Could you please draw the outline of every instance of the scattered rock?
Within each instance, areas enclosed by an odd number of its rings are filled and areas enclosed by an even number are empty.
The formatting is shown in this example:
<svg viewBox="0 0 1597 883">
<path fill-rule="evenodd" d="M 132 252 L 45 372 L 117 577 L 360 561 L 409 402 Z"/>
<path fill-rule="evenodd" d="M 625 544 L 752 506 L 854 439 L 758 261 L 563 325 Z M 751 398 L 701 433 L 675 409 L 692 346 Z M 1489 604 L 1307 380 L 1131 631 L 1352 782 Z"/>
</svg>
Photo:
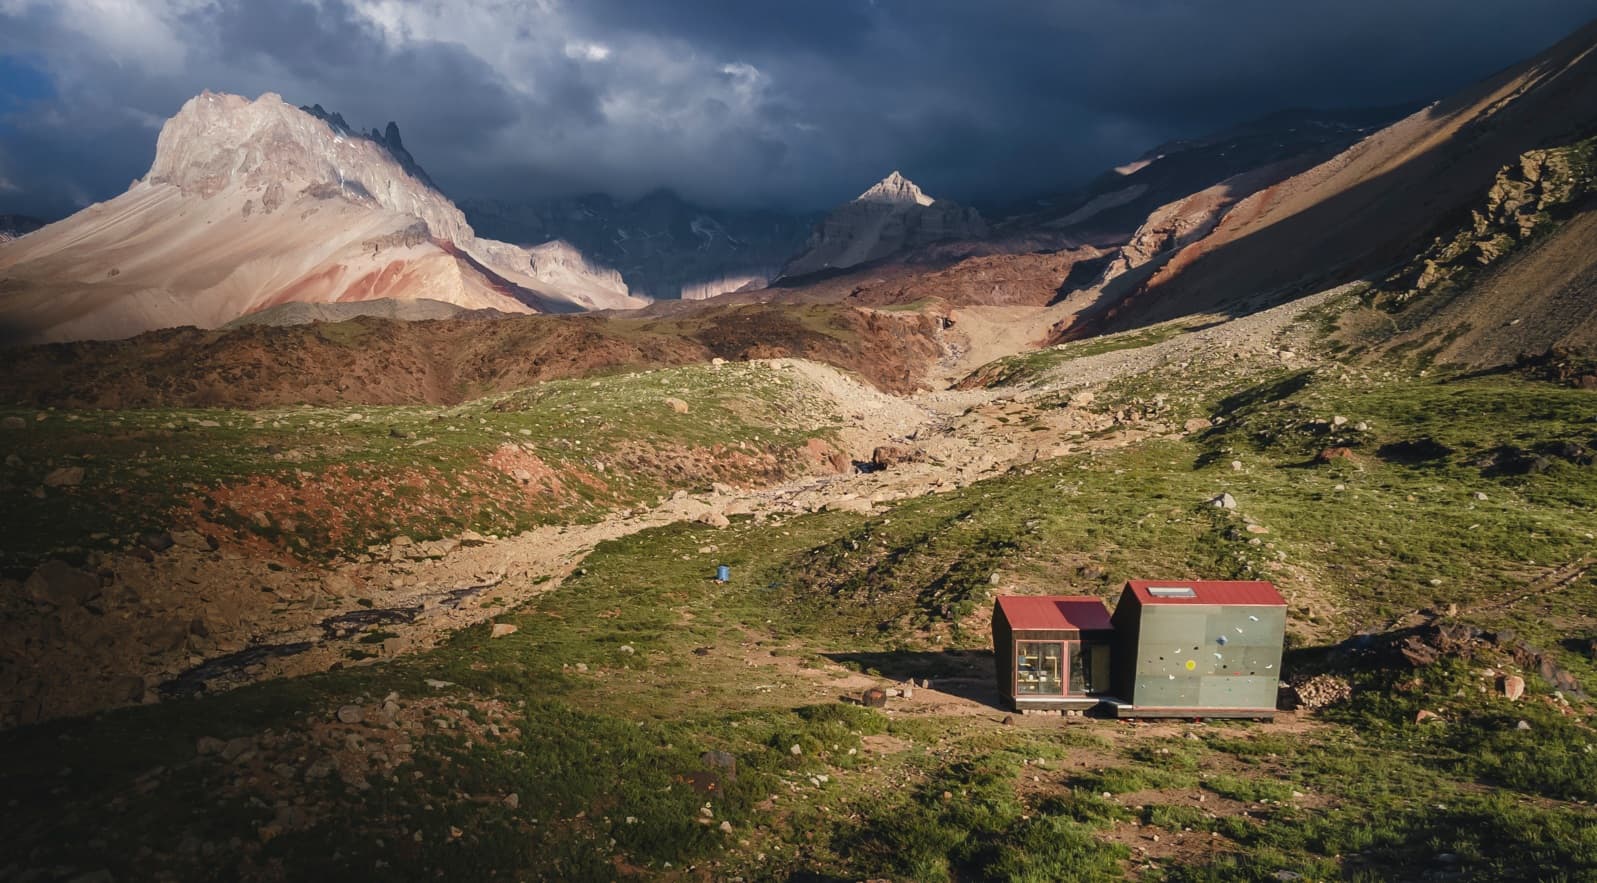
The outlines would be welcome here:
<svg viewBox="0 0 1597 883">
<path fill-rule="evenodd" d="M 359 705 L 344 705 L 337 710 L 336 716 L 339 721 L 346 724 L 356 724 L 361 723 L 364 719 L 364 711 Z"/>
<path fill-rule="evenodd" d="M 688 414 L 690 409 L 688 404 L 683 400 L 673 397 L 669 397 L 663 400 L 670 409 L 679 414 Z"/>
<path fill-rule="evenodd" d="M 1232 495 L 1226 492 L 1207 501 L 1213 507 L 1229 510 L 1233 510 L 1237 508 L 1237 502 Z"/>
<path fill-rule="evenodd" d="M 729 526 L 730 522 L 724 512 L 718 509 L 711 509 L 700 516 L 697 520 L 700 523 L 717 529 L 721 529 Z"/>
<path fill-rule="evenodd" d="M 101 595 L 101 586 L 99 577 L 60 561 L 47 561 L 34 570 L 22 586 L 33 601 L 52 605 L 59 608 L 70 604 L 81 605 L 89 603 Z"/>
<path fill-rule="evenodd" d="M 503 805 L 507 808 L 513 810 L 519 808 L 519 794 L 514 792 L 505 796 L 502 801 Z"/>
<path fill-rule="evenodd" d="M 621 645 L 618 649 L 623 655 L 634 655 L 636 652 L 635 648 L 629 645 Z"/>
<path fill-rule="evenodd" d="M 205 552 L 214 550 L 217 546 L 213 539 L 196 531 L 190 530 L 177 530 L 171 532 L 167 535 L 173 544 L 182 548 L 195 551 Z"/>
<path fill-rule="evenodd" d="M 1242 471 L 1245 465 L 1239 460 L 1234 460 L 1230 463 L 1232 471 Z"/>
<path fill-rule="evenodd" d="M 51 471 L 44 477 L 42 482 L 45 487 L 75 487 L 80 485 L 84 479 L 86 473 L 83 467 L 72 466 L 74 467 L 62 467 Z"/>
<path fill-rule="evenodd" d="M 735 756 L 728 752 L 717 750 L 705 751 L 701 756 L 701 761 L 706 767 L 718 771 L 726 782 L 735 781 L 737 776 L 737 764 Z"/>
<path fill-rule="evenodd" d="M 903 464 L 924 462 L 927 458 L 926 452 L 922 448 L 893 444 L 877 446 L 873 451 L 871 459 L 872 467 L 879 470 L 886 469 Z"/>
<path fill-rule="evenodd" d="M 223 740 L 209 736 L 202 736 L 196 740 L 196 753 L 200 755 L 205 755 L 220 754 L 226 744 Z"/>
<path fill-rule="evenodd" d="M 864 691 L 861 696 L 861 702 L 865 707 L 880 708 L 885 707 L 887 698 L 886 692 L 878 688 L 871 688 Z"/>
<path fill-rule="evenodd" d="M 1185 432 L 1190 433 L 1200 432 L 1209 429 L 1211 424 L 1208 419 L 1200 418 L 1193 418 L 1187 420 L 1183 425 Z"/>
<path fill-rule="evenodd" d="M 1344 446 L 1323 448 L 1316 456 L 1314 462 L 1322 464 L 1332 463 L 1339 459 L 1351 461 L 1357 459 L 1352 449 Z"/>
<path fill-rule="evenodd" d="M 1527 721 L 1522 719 L 1517 722 L 1516 726 L 1516 730 L 1523 731 L 1528 731 L 1532 729 L 1531 724 Z"/>
<path fill-rule="evenodd" d="M 1488 495 L 1483 492 L 1476 491 L 1472 495 L 1473 499 L 1480 501 L 1486 501 L 1489 499 Z"/>
<path fill-rule="evenodd" d="M 517 625 L 507 623 L 495 623 L 492 625 L 490 637 L 495 638 L 505 637 L 515 633 L 519 630 Z"/>
<path fill-rule="evenodd" d="M 27 424 L 25 419 L 19 416 L 8 416 L 0 420 L 0 426 L 7 430 L 18 430 L 25 429 Z"/>
<path fill-rule="evenodd" d="M 803 752 L 802 748 L 799 744 L 795 743 L 789 747 L 789 753 L 794 756 L 802 756 Z"/>
<path fill-rule="evenodd" d="M 1331 421 L 1331 425 L 1336 428 L 1340 428 L 1348 423 L 1348 419 L 1343 416 L 1337 415 L 1332 417 Z"/>
<path fill-rule="evenodd" d="M 1430 721 L 1440 721 L 1443 719 L 1436 713 L 1427 709 L 1422 709 L 1417 712 L 1415 719 L 1415 724 L 1421 724 Z"/>
<path fill-rule="evenodd" d="M 828 501 L 823 508 L 830 512 L 849 512 L 867 515 L 872 514 L 873 506 L 870 500 L 851 496 Z"/>
<path fill-rule="evenodd" d="M 240 761 L 247 760 L 254 755 L 255 747 L 255 741 L 252 737 L 240 736 L 226 741 L 219 753 L 223 759 L 231 761 Z"/>
<path fill-rule="evenodd" d="M 1509 675 L 1500 679 L 1499 687 L 1504 697 L 1510 701 L 1517 701 L 1525 694 L 1526 683 L 1522 677 L 1515 675 Z"/>
</svg>

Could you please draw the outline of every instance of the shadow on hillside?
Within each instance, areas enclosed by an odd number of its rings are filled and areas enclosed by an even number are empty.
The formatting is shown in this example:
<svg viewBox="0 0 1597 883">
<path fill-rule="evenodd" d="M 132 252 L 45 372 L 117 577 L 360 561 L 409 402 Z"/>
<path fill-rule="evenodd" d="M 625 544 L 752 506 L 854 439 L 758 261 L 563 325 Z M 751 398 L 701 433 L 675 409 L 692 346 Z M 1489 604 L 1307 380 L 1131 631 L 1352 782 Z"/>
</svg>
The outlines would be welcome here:
<svg viewBox="0 0 1597 883">
<path fill-rule="evenodd" d="M 1388 169 L 1227 242 L 1181 254 L 1182 273 L 1172 281 L 1150 289 L 1137 285 L 1109 291 L 1053 337 L 1054 343 L 1105 332 L 1126 330 L 1198 312 L 1213 312 L 1238 317 L 1332 286 L 1387 272 L 1410 259 L 1438 232 L 1468 221 L 1470 210 L 1485 197 L 1499 170 L 1527 150 L 1577 139 L 1597 110 L 1597 91 L 1589 88 L 1597 61 L 1584 55 L 1596 29 L 1589 25 L 1526 66 L 1511 69 L 1444 99 L 1423 112 L 1443 130 L 1526 69 L 1537 85 L 1518 101 L 1499 105 L 1495 112 L 1464 118 L 1459 132 L 1435 139 Z"/>
<path fill-rule="evenodd" d="M 996 688 L 993 654 L 989 651 L 963 650 L 901 651 L 827 653 L 822 655 L 834 662 L 896 681 L 931 680 L 931 689 L 987 706 L 997 711 L 1005 711 Z"/>
</svg>

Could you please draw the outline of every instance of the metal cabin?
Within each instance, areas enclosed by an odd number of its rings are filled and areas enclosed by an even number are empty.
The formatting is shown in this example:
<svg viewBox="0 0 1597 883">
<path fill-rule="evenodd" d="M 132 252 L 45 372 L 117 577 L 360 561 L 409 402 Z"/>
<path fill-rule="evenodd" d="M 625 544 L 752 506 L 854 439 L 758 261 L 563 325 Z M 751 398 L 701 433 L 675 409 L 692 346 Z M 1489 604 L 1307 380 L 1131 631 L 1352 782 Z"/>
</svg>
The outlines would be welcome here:
<svg viewBox="0 0 1597 883">
<path fill-rule="evenodd" d="M 1274 718 L 1286 625 L 1286 602 L 1271 583 L 1259 581 L 1131 581 L 1126 584 L 1112 617 L 1114 644 L 1111 709 L 1118 718 L 1203 717 Z"/>
<path fill-rule="evenodd" d="M 1015 710 L 1052 710 L 1081 711 L 1098 705 L 1111 684 L 1110 674 L 1112 625 L 1108 611 L 1099 599 L 1086 596 L 1006 596 L 997 598 L 992 622 L 998 691 Z"/>
</svg>

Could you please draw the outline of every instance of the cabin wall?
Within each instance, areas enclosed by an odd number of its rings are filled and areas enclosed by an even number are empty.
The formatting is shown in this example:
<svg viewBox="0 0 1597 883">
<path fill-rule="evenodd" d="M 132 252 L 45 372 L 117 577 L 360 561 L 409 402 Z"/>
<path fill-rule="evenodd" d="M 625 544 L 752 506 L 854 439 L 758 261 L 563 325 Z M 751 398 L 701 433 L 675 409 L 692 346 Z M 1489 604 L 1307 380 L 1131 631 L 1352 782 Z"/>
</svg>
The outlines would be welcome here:
<svg viewBox="0 0 1597 883">
<path fill-rule="evenodd" d="M 1111 622 L 1114 627 L 1112 657 L 1112 694 L 1128 702 L 1133 701 L 1139 656 L 1139 642 L 1141 619 L 1141 606 L 1133 594 L 1127 590 L 1122 596 L 1111 617 Z"/>
<path fill-rule="evenodd" d="M 1015 695 L 1015 651 L 1013 633 L 1001 608 L 995 607 L 992 625 L 994 648 L 994 665 L 998 692 L 1000 696 L 1012 702 Z"/>
<path fill-rule="evenodd" d="M 1135 648 L 1134 677 L 1127 699 L 1140 710 L 1151 708 L 1192 709 L 1275 709 L 1285 628 L 1285 607 L 1172 604 L 1141 606 L 1136 642 L 1126 641 Z"/>
</svg>

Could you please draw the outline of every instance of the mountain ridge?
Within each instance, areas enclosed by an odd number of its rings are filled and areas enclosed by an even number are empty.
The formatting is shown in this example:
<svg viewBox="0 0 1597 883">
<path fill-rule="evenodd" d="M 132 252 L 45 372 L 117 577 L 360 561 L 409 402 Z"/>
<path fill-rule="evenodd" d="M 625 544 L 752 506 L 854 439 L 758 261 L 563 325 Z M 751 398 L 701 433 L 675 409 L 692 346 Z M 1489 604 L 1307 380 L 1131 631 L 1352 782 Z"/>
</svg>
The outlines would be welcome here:
<svg viewBox="0 0 1597 883">
<path fill-rule="evenodd" d="M 477 236 L 457 206 L 414 171 L 394 126 L 391 137 L 353 136 L 340 116 L 298 110 L 271 92 L 254 99 L 206 92 L 188 101 L 162 128 L 151 170 L 122 194 L 0 248 L 0 274 L 8 289 L 0 299 L 0 338 L 12 343 L 129 336 L 145 330 L 188 324 L 212 327 L 277 303 L 423 297 L 448 301 L 464 308 L 516 312 L 560 312 L 641 306 L 612 273 L 580 273 L 580 265 Z"/>
</svg>

